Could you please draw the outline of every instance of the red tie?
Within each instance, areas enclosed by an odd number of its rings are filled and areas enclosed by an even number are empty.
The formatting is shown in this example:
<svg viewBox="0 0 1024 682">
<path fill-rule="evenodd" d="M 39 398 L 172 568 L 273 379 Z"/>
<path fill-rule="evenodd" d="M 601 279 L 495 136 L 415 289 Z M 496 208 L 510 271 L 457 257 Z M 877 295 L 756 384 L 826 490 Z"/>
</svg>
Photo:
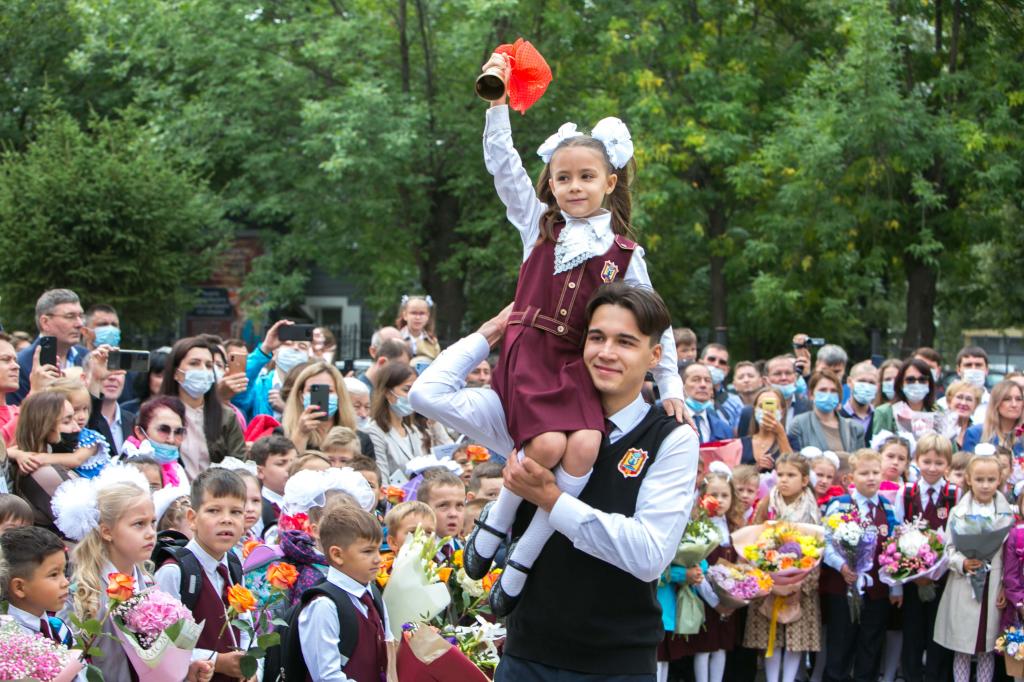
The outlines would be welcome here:
<svg viewBox="0 0 1024 682">
<path fill-rule="evenodd" d="M 934 509 L 935 503 L 935 489 L 930 487 L 928 490 L 928 501 L 924 511 L 925 511 L 926 515 L 929 511 Z"/>
<path fill-rule="evenodd" d="M 223 581 L 223 586 L 221 592 L 222 599 L 225 604 L 228 604 L 228 590 L 231 585 L 231 581 L 227 567 L 222 563 L 217 565 L 217 572 Z"/>
</svg>

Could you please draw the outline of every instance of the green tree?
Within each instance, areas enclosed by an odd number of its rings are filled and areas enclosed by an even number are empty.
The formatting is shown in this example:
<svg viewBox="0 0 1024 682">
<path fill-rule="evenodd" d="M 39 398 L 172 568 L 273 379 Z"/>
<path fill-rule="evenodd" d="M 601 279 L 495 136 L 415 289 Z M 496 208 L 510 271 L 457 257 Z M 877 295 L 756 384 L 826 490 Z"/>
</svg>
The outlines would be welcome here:
<svg viewBox="0 0 1024 682">
<path fill-rule="evenodd" d="M 39 120 L 25 151 L 10 150 L 0 157 L 0 261 L 3 321 L 31 328 L 34 303 L 41 292 L 60 285 L 75 290 L 87 305 L 99 302 L 115 305 L 126 319 L 145 330 L 164 329 L 193 303 L 195 287 L 207 277 L 224 235 L 219 204 L 194 175 L 177 168 L 173 158 L 155 149 L 146 134 L 130 123 L 95 120 L 83 129 L 68 113 L 54 111 Z"/>
</svg>

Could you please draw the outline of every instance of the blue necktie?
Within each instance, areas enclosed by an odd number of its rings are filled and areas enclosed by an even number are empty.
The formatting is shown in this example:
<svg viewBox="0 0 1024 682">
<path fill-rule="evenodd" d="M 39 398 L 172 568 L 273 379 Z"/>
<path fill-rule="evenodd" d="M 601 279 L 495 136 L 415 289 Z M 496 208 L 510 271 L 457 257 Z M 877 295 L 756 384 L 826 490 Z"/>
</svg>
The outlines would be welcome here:
<svg viewBox="0 0 1024 682">
<path fill-rule="evenodd" d="M 698 414 L 694 418 L 698 433 L 699 440 L 702 442 L 704 441 L 704 437 L 703 433 L 704 429 L 704 417 Z"/>
</svg>

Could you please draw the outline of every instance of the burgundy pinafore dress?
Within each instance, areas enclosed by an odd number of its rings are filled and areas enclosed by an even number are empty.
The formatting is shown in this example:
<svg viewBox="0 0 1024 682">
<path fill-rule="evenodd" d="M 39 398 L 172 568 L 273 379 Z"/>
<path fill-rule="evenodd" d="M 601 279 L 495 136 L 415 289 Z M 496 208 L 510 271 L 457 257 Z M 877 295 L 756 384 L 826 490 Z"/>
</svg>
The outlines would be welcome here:
<svg viewBox="0 0 1024 682">
<path fill-rule="evenodd" d="M 518 448 L 532 438 L 545 432 L 605 431 L 603 411 L 598 394 L 583 362 L 582 349 L 586 331 L 585 309 L 591 295 L 603 284 L 623 279 L 637 244 L 618 234 L 606 254 L 590 258 L 571 270 L 554 274 L 555 241 L 541 240 L 521 266 L 513 308 L 505 334 L 500 359 L 492 378 L 492 387 L 500 397 L 506 415 L 509 433 Z M 566 225 L 559 221 L 555 226 L 555 240 Z"/>
</svg>

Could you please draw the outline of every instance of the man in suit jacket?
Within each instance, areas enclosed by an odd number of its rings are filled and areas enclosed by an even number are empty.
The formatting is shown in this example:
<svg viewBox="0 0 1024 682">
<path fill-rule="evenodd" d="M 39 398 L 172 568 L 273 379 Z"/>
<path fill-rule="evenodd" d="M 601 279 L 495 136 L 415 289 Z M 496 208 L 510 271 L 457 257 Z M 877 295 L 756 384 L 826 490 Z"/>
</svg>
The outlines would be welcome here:
<svg viewBox="0 0 1024 682">
<path fill-rule="evenodd" d="M 697 362 L 685 362 L 681 370 L 686 404 L 690 411 L 698 433 L 700 444 L 733 438 L 733 432 L 728 423 L 717 414 L 715 408 L 713 379 L 708 365 Z"/>
<path fill-rule="evenodd" d="M 797 372 L 795 366 L 795 357 L 788 355 L 782 355 L 770 359 L 765 365 L 765 383 L 780 391 L 785 401 L 785 424 L 791 423 L 794 417 L 811 410 L 812 406 L 806 399 L 796 397 L 796 388 Z M 746 406 L 741 413 L 736 433 L 741 436 L 749 434 L 750 423 L 753 416 L 753 410 L 752 406 Z"/>
<path fill-rule="evenodd" d="M 84 319 L 84 312 L 77 294 L 67 289 L 54 289 L 44 292 L 37 301 L 35 313 L 37 326 L 41 336 L 51 336 L 57 339 L 57 364 L 59 369 L 71 366 L 82 366 L 87 352 L 80 344 Z M 7 396 L 8 404 L 19 405 L 30 390 L 30 375 L 33 369 L 40 338 L 38 336 L 31 344 L 18 353 L 19 375 L 19 389 Z"/>
</svg>

